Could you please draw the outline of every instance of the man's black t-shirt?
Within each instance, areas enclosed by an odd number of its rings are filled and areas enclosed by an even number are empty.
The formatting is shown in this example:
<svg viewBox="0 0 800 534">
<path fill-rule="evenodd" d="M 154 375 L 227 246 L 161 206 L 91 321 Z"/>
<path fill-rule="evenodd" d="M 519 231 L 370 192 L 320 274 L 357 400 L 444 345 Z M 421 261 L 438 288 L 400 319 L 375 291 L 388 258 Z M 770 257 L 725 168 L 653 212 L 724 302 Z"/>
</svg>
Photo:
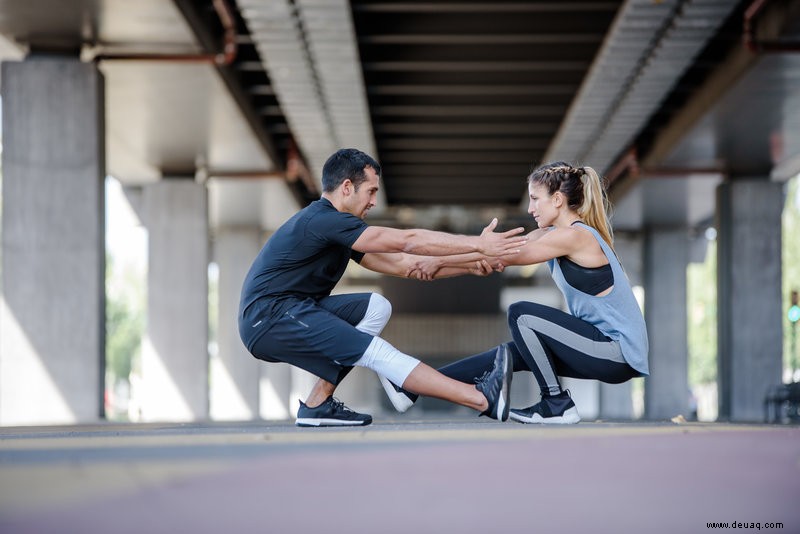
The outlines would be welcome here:
<svg viewBox="0 0 800 534">
<path fill-rule="evenodd" d="M 363 220 L 351 214 L 338 211 L 327 199 L 323 198 L 313 202 L 286 222 L 271 236 L 258 255 L 246 276 L 241 295 L 239 317 L 241 321 L 253 303 L 264 297 L 280 297 L 289 296 L 318 299 L 329 295 L 342 276 L 350 259 L 360 262 L 364 255 L 350 248 L 368 226 Z"/>
</svg>

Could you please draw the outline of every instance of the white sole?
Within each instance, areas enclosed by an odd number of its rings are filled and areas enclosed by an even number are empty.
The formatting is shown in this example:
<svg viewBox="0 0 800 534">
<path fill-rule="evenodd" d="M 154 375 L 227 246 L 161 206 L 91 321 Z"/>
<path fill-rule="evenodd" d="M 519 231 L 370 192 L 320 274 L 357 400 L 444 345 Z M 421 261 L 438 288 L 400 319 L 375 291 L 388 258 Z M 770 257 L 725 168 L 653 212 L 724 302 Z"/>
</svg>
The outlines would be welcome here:
<svg viewBox="0 0 800 534">
<path fill-rule="evenodd" d="M 335 426 L 365 426 L 365 421 L 350 421 L 335 419 L 313 418 L 296 418 L 296 426 L 312 427 Z"/>
<path fill-rule="evenodd" d="M 400 413 L 406 412 L 414 403 L 411 399 L 404 394 L 396 391 L 392 383 L 385 377 L 381 375 L 377 375 L 381 384 L 386 394 L 396 411 Z"/>
<path fill-rule="evenodd" d="M 520 423 L 533 424 L 576 424 L 581 420 L 576 407 L 572 407 L 564 412 L 561 416 L 544 418 L 536 412 L 532 417 L 525 417 L 510 411 L 509 418 Z"/>
<path fill-rule="evenodd" d="M 513 376 L 513 370 L 511 361 L 511 357 L 506 348 L 504 349 L 506 361 L 505 362 L 505 375 L 504 382 L 499 401 L 498 402 L 498 409 L 497 420 L 503 422 L 507 421 L 510 415 L 510 406 L 507 405 L 510 398 L 510 393 L 511 383 Z"/>
</svg>

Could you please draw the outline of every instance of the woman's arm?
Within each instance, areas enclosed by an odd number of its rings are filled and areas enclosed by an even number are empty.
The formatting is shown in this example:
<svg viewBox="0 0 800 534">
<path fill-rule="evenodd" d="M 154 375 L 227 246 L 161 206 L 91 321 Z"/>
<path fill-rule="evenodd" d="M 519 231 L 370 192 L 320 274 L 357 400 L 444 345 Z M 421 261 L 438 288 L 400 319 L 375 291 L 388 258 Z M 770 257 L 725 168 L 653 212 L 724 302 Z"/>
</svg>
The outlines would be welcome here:
<svg viewBox="0 0 800 534">
<path fill-rule="evenodd" d="M 523 246 L 518 254 L 505 256 L 500 259 L 504 266 L 517 265 L 531 265 L 545 262 L 559 257 L 571 255 L 586 245 L 586 233 L 572 228 L 548 228 L 546 229 L 539 229 L 529 234 L 529 241 Z"/>
<path fill-rule="evenodd" d="M 540 262 L 534 261 L 529 257 L 520 262 L 518 258 L 512 261 L 513 256 L 519 256 L 523 251 L 527 250 L 530 257 L 532 243 L 541 240 L 551 229 L 535 229 L 527 235 L 528 243 L 521 249 L 520 253 L 498 257 L 489 257 L 478 253 L 460 254 L 432 257 L 421 257 L 417 260 L 413 273 L 413 277 L 422 280 L 430 280 L 464 274 L 486 275 L 490 272 L 482 272 L 486 267 L 495 271 L 502 272 L 507 265 L 526 265 Z"/>
<path fill-rule="evenodd" d="M 410 254 L 399 252 L 367 252 L 359 263 L 364 267 L 373 271 L 394 276 L 413 278 L 426 281 L 468 274 L 483 276 L 490 275 L 495 265 L 498 271 L 505 266 L 497 260 L 508 258 L 516 253 L 499 257 L 495 256 L 488 256 L 480 252 L 473 252 L 440 256 L 433 256 Z M 496 218 L 483 229 L 479 237 L 484 238 L 489 234 L 493 234 L 497 223 Z M 541 234 L 540 230 L 535 230 L 522 239 L 538 239 Z"/>
<path fill-rule="evenodd" d="M 409 276 L 419 280 L 428 281 L 470 274 L 478 276 L 487 276 L 493 272 L 488 257 L 480 254 L 464 254 L 442 257 L 418 257 L 414 264 Z M 494 261 L 499 258 L 490 258 Z"/>
<path fill-rule="evenodd" d="M 495 271 L 501 272 L 506 267 L 512 265 L 530 265 L 544 262 L 555 258 L 572 254 L 586 245 L 586 234 L 571 228 L 543 228 L 535 230 L 528 234 L 528 242 L 521 248 L 519 253 L 498 257 L 489 257 L 478 254 L 463 254 L 429 258 L 417 262 L 417 270 L 421 274 L 414 274 L 417 278 L 426 280 L 442 277 L 448 275 L 453 276 L 457 269 L 464 271 L 475 267 L 476 262 L 484 262 Z"/>
</svg>

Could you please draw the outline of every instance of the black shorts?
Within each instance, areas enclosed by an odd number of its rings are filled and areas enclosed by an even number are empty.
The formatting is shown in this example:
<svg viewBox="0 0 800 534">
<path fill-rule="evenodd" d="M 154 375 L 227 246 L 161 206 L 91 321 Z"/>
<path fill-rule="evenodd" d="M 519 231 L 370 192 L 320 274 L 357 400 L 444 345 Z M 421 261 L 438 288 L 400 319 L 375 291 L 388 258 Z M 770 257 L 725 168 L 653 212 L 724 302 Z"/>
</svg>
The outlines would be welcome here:
<svg viewBox="0 0 800 534">
<path fill-rule="evenodd" d="M 283 299 L 278 306 L 265 307 L 271 311 L 266 316 L 249 318 L 258 335 L 250 350 L 256 358 L 270 362 L 284 362 L 303 369 L 334 384 L 338 384 L 362 356 L 373 339 L 372 335 L 359 331 L 354 327 L 364 318 L 372 293 L 360 293 L 330 296 L 317 300 L 309 298 Z"/>
</svg>

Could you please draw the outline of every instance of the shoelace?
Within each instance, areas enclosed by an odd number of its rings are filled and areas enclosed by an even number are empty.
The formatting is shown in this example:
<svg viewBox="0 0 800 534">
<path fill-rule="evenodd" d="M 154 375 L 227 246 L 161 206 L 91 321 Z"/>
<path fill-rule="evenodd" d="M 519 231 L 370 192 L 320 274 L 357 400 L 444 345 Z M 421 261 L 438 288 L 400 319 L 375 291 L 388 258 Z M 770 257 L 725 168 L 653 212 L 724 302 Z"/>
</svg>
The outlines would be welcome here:
<svg viewBox="0 0 800 534">
<path fill-rule="evenodd" d="M 332 399 L 331 403 L 334 410 L 334 411 L 339 410 L 344 412 L 348 412 L 355 413 L 354 411 L 345 406 L 343 402 L 334 397 L 332 397 Z"/>
<path fill-rule="evenodd" d="M 485 381 L 491 372 L 492 371 L 485 371 L 481 377 L 473 379 L 475 380 L 473 381 L 477 384 L 482 382 Z"/>
</svg>

